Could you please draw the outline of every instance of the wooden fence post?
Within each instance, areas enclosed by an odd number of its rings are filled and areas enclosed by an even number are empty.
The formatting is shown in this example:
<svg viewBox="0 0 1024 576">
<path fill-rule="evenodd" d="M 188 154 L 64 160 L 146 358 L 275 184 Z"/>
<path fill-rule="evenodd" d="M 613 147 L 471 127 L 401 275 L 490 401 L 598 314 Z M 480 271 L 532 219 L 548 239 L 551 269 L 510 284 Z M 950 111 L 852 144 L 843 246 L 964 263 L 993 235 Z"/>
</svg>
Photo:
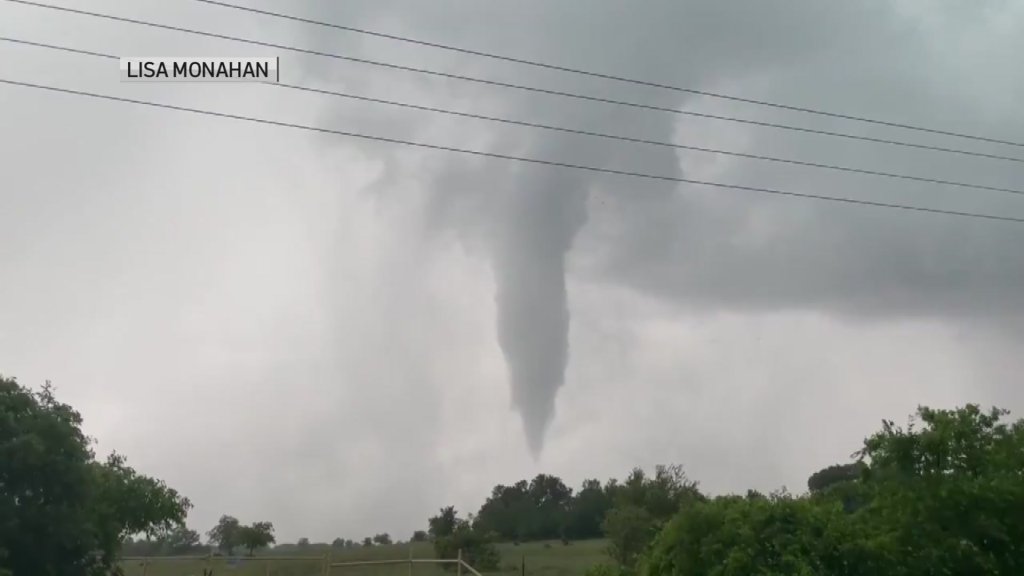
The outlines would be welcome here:
<svg viewBox="0 0 1024 576">
<path fill-rule="evenodd" d="M 457 560 L 457 576 L 462 576 L 462 552 L 461 547 L 458 551 Z"/>
<path fill-rule="evenodd" d="M 144 558 L 143 560 L 142 569 L 142 576 L 146 576 L 147 572 L 148 564 L 148 558 Z"/>
</svg>

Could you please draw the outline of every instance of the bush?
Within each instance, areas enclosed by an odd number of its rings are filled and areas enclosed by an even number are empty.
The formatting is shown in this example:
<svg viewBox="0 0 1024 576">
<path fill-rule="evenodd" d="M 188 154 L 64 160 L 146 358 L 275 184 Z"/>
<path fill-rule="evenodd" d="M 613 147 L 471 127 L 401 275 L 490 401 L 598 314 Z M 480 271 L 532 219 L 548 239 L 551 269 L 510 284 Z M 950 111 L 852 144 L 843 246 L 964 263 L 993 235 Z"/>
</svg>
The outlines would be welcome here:
<svg viewBox="0 0 1024 576">
<path fill-rule="evenodd" d="M 609 554 L 621 569 L 629 571 L 635 568 L 637 561 L 654 537 L 657 526 L 655 519 L 645 509 L 632 505 L 625 505 L 611 509 L 606 516 L 603 526 L 606 535 L 609 541 Z"/>
<path fill-rule="evenodd" d="M 435 553 L 437 558 L 446 559 L 457 559 L 461 549 L 463 562 L 464 561 L 478 571 L 496 571 L 500 562 L 500 554 L 492 542 L 484 535 L 472 529 L 467 522 L 460 522 L 451 535 L 436 538 L 434 542 Z M 446 568 L 455 568 L 447 564 Z"/>
</svg>

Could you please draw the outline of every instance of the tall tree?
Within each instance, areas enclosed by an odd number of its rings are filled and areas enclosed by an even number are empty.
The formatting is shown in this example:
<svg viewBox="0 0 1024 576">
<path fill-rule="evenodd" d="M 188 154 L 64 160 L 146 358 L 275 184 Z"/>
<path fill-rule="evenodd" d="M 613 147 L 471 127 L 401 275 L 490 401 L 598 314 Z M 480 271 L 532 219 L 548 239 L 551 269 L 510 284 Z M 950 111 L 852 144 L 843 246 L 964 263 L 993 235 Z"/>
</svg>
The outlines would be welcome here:
<svg viewBox="0 0 1024 576">
<path fill-rule="evenodd" d="M 858 461 L 847 464 L 838 464 L 827 467 L 820 470 L 811 475 L 808 479 L 808 489 L 812 492 L 820 492 L 840 483 L 856 481 L 860 478 L 863 471 L 866 467 L 863 462 Z"/>
<path fill-rule="evenodd" d="M 608 552 L 612 559 L 624 570 L 630 571 L 635 567 L 638 560 L 656 534 L 658 525 L 656 519 L 645 509 L 632 504 L 623 504 L 610 509 L 602 525 L 609 542 Z"/>
<path fill-rule="evenodd" d="M 867 438 L 857 456 L 864 466 L 856 482 L 840 481 L 798 499 L 785 494 L 724 497 L 683 507 L 658 537 L 644 566 L 646 574 L 664 576 L 767 574 L 828 574 L 836 576 L 970 574 L 1019 574 L 1024 561 L 1024 485 L 1024 421 L 1003 422 L 1006 411 L 969 405 L 952 410 L 919 409 L 906 428 L 884 420 L 881 430 Z"/>
<path fill-rule="evenodd" d="M 532 520 L 529 524 L 528 533 L 532 539 L 551 539 L 563 536 L 570 501 L 572 497 L 572 492 L 559 477 L 545 474 L 539 474 L 530 483 L 528 492 L 533 506 Z"/>
<path fill-rule="evenodd" d="M 185 526 L 176 526 L 158 537 L 161 555 L 177 555 L 192 554 L 207 550 L 201 543 L 200 534 L 194 530 L 190 529 Z"/>
<path fill-rule="evenodd" d="M 431 527 L 440 526 L 439 535 L 435 535 L 433 544 L 436 557 L 442 559 L 454 559 L 461 553 L 462 559 L 478 570 L 485 571 L 492 571 L 497 569 L 500 558 L 498 551 L 488 536 L 479 530 L 475 529 L 471 521 L 459 518 L 453 507 L 449 507 L 442 509 L 440 517 L 431 518 Z M 451 530 L 447 530 L 448 522 L 452 524 Z M 443 522 L 437 519 L 443 517 Z M 450 564 L 445 568 L 452 568 Z"/>
<path fill-rule="evenodd" d="M 274 528 L 272 522 L 255 522 L 250 525 L 240 527 L 237 534 L 238 544 L 242 546 L 246 549 L 249 556 L 253 556 L 255 550 L 268 547 L 276 541 L 274 534 Z M 306 541 L 308 546 L 308 538 Z"/>
<path fill-rule="evenodd" d="M 113 569 L 119 548 L 129 535 L 141 533 L 153 535 L 182 523 L 191 505 L 188 500 L 158 480 L 136 473 L 120 455 L 114 454 L 103 462 L 96 461 L 90 443 L 81 430 L 82 418 L 73 408 L 58 401 L 49 382 L 38 393 L 23 387 L 15 380 L 0 377 L 0 573 L 6 571 L 15 575 L 58 574 L 62 576 L 88 576 L 108 573 Z"/>
<path fill-rule="evenodd" d="M 435 538 L 447 536 L 451 535 L 456 527 L 457 513 L 453 506 L 449 506 L 441 509 L 439 515 L 428 519 L 429 533 Z"/>
<path fill-rule="evenodd" d="M 572 539 L 579 539 L 598 538 L 602 536 L 602 523 L 608 511 L 613 503 L 598 479 L 585 480 L 581 489 L 571 501 L 569 505 L 568 516 L 566 524 L 566 536 Z"/>
<path fill-rule="evenodd" d="M 530 539 L 531 526 L 534 520 L 535 508 L 529 497 L 529 485 L 527 481 L 523 480 L 509 486 L 499 485 L 494 487 L 490 496 L 480 508 L 476 517 L 476 528 L 484 533 L 493 533 L 506 540 L 523 540 Z"/>
<path fill-rule="evenodd" d="M 223 553 L 228 554 L 232 554 L 235 548 L 241 545 L 240 536 L 241 526 L 237 518 L 229 515 L 222 515 L 215 526 L 207 532 L 210 543 L 214 545 Z"/>
</svg>

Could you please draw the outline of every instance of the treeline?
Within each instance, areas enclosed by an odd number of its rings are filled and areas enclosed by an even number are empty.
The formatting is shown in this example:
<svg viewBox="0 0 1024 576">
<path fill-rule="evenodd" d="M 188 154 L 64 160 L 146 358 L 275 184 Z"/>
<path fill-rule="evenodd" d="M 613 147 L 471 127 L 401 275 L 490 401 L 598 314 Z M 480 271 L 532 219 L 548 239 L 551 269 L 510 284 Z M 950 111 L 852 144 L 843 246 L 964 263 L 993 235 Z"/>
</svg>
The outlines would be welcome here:
<svg viewBox="0 0 1024 576">
<path fill-rule="evenodd" d="M 451 506 L 428 522 L 439 553 L 451 555 L 452 541 L 489 559 L 494 553 L 493 540 L 607 536 L 613 565 L 594 566 L 590 576 L 808 575 L 850 576 L 963 574 L 1010 575 L 1024 572 L 1024 420 L 1005 422 L 1006 411 L 967 405 L 950 411 L 920 407 L 906 428 L 884 420 L 881 430 L 867 437 L 851 462 L 832 465 L 809 476 L 807 492 L 795 496 L 784 489 L 767 495 L 751 490 L 745 494 L 706 498 L 677 466 L 659 467 L 651 477 L 636 469 L 622 483 L 587 481 L 575 496 L 559 479 L 545 475 L 494 489 L 478 513 L 461 521 Z"/>
<path fill-rule="evenodd" d="M 439 514 L 428 519 L 428 534 L 416 533 L 432 540 L 438 558 L 454 558 L 461 549 L 465 558 L 481 571 L 497 567 L 499 557 L 494 542 L 562 539 L 565 544 L 571 540 L 604 537 L 609 539 L 609 555 L 621 566 L 632 565 L 658 528 L 686 504 L 705 499 L 698 489 L 697 483 L 688 479 L 680 465 L 656 466 L 652 475 L 637 467 L 622 481 L 611 479 L 604 483 L 593 479 L 584 481 L 580 490 L 575 493 L 558 477 L 541 473 L 530 481 L 523 480 L 510 485 L 497 485 L 477 513 L 461 519 L 453 506 L 442 508 Z"/>
<path fill-rule="evenodd" d="M 884 420 L 881 430 L 866 438 L 853 463 L 833 466 L 813 474 L 808 481 L 809 492 L 797 497 L 784 492 L 766 495 L 755 493 L 697 501 L 682 508 L 653 540 L 639 563 L 627 567 L 652 575 L 825 574 L 843 576 L 966 574 L 1004 575 L 1024 573 L 1024 425 L 1024 421 L 1003 422 L 1008 412 L 996 409 L 987 412 L 972 404 L 955 410 L 919 409 L 906 428 Z"/>
<path fill-rule="evenodd" d="M 699 496 L 696 482 L 689 481 L 680 465 L 657 466 L 651 475 L 639 468 L 634 468 L 624 480 L 610 479 L 603 484 L 597 479 L 584 480 L 579 491 L 575 492 L 556 476 L 541 474 L 529 481 L 522 480 L 511 485 L 497 485 L 472 520 L 473 527 L 495 539 L 513 542 L 556 539 L 573 540 L 604 537 L 606 530 L 604 525 L 608 512 L 614 508 L 635 507 L 656 518 L 665 518 L 675 512 L 681 502 Z"/>
<path fill-rule="evenodd" d="M 794 496 L 785 491 L 706 498 L 678 466 L 657 467 L 651 475 L 636 468 L 622 482 L 589 480 L 575 493 L 550 474 L 495 488 L 476 514 L 461 517 L 450 505 L 428 520 L 428 530 L 413 533 L 413 541 L 431 540 L 438 557 L 455 558 L 461 549 L 464 559 L 479 570 L 491 570 L 499 564 L 495 541 L 606 536 L 613 563 L 594 567 L 588 576 L 819 575 L 841 576 L 1012 575 L 1024 573 L 1024 422 L 1005 422 L 1006 411 L 969 405 L 953 410 L 919 409 L 907 428 L 885 420 L 880 430 L 867 437 L 852 461 L 831 466 L 809 476 L 807 493 Z M 116 453 L 103 461 L 96 459 L 77 412 L 56 400 L 51 386 L 34 393 L 11 379 L 0 378 L 0 576 L 51 574 L 104 576 L 117 569 L 118 555 L 189 554 L 204 548 L 199 534 L 183 525 L 190 502 L 160 481 L 137 473 Z M 239 547 L 250 553 L 275 543 L 273 524 L 266 522 L 243 523 L 224 515 L 206 535 L 208 543 L 227 555 Z M 392 540 L 386 533 L 364 538 L 362 546 L 385 545 Z M 355 547 L 353 540 L 335 539 L 333 546 Z M 308 538 L 295 545 L 309 546 Z"/>
<path fill-rule="evenodd" d="M 121 555 L 126 557 L 203 555 L 212 554 L 230 556 L 241 550 L 251 557 L 257 551 L 273 547 L 277 552 L 288 553 L 313 547 L 320 548 L 327 547 L 327 543 L 311 543 L 307 537 L 301 537 L 294 543 L 276 543 L 273 524 L 269 522 L 255 522 L 244 526 L 235 516 L 223 515 L 214 527 L 207 531 L 205 543 L 198 532 L 182 525 L 137 538 L 125 537 L 121 544 Z M 329 545 L 334 549 L 349 549 L 391 545 L 395 543 L 388 533 L 379 533 L 372 536 L 364 537 L 361 541 L 339 538 L 334 539 Z M 425 531 L 418 531 L 412 536 L 411 541 L 424 541 L 428 538 Z"/>
</svg>

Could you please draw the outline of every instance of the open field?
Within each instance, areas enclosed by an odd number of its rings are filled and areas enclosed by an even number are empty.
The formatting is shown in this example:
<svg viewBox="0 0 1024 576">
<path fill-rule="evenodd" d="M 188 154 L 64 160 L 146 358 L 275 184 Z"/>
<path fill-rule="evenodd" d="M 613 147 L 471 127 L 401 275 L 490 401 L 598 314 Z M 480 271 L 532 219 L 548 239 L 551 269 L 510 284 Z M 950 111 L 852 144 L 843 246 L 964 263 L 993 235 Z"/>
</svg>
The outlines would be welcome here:
<svg viewBox="0 0 1024 576">
<path fill-rule="evenodd" d="M 150 561 L 143 572 L 142 561 L 127 561 L 122 564 L 126 576 L 200 576 L 204 568 L 213 568 L 215 576 L 321 576 L 324 555 L 329 554 L 333 562 L 394 559 L 407 559 L 410 555 L 410 544 L 393 545 L 343 550 L 313 545 L 301 550 L 279 548 L 251 558 L 241 558 L 236 565 L 230 565 L 224 558 L 202 559 L 159 559 Z M 581 576 L 588 567 L 608 561 L 605 551 L 607 545 L 604 540 L 576 541 L 564 546 L 560 541 L 523 543 L 517 546 L 510 543 L 498 544 L 501 560 L 499 569 L 487 573 L 496 576 L 518 576 L 525 560 L 526 576 Z M 447 576 L 452 573 L 432 564 L 413 564 L 411 572 L 408 565 L 333 568 L 330 576 Z M 412 544 L 411 556 L 418 559 L 433 558 L 433 549 L 429 543 Z M 270 560 L 266 556 L 294 556 L 311 556 L 306 560 Z"/>
</svg>

